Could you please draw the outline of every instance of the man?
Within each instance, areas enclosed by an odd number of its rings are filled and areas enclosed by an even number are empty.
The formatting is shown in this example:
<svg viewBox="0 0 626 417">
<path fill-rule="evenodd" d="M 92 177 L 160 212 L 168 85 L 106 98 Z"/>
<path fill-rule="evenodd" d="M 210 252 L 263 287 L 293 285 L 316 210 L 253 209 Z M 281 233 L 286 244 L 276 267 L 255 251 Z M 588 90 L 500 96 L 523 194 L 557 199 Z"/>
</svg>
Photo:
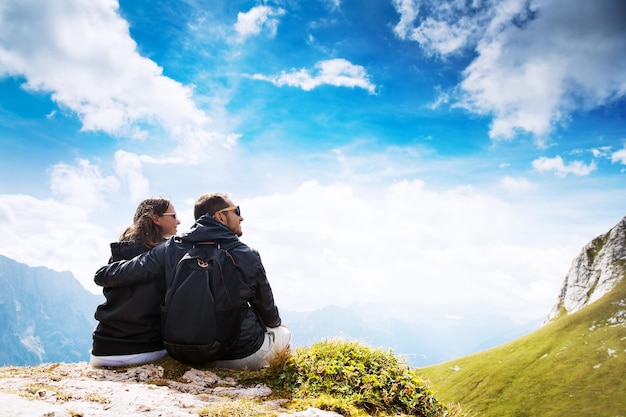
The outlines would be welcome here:
<svg viewBox="0 0 626 417">
<path fill-rule="evenodd" d="M 218 367 L 255 370 L 268 365 L 271 360 L 283 351 L 290 348 L 291 332 L 282 324 L 265 271 L 258 252 L 241 243 L 229 251 L 234 259 L 240 274 L 231 278 L 240 280 L 240 296 L 243 301 L 243 310 L 238 340 L 229 352 L 212 365 Z M 225 246 L 238 241 L 243 232 L 241 226 L 243 219 L 239 206 L 234 205 L 227 194 L 205 194 L 196 201 L 194 209 L 195 223 L 190 230 L 182 234 L 179 239 L 171 238 L 161 245 L 130 261 L 113 263 L 98 270 L 94 279 L 96 284 L 106 287 L 115 287 L 135 284 L 153 279 L 164 279 L 171 280 L 178 262 L 186 253 L 189 243 L 213 241 Z"/>
</svg>

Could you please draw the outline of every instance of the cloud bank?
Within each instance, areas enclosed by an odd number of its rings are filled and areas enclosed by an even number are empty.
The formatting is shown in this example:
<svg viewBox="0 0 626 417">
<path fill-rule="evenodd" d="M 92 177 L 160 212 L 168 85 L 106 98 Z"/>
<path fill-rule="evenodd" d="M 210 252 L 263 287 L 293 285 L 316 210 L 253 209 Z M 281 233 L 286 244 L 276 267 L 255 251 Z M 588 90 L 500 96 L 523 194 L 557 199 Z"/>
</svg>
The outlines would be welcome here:
<svg viewBox="0 0 626 417">
<path fill-rule="evenodd" d="M 4 5 L 0 18 L 0 74 L 25 78 L 23 87 L 27 91 L 49 93 L 58 105 L 75 113 L 79 117 L 84 131 L 101 131 L 112 135 L 144 139 L 148 135 L 141 125 L 153 123 L 161 124 L 175 138 L 181 139 L 190 134 L 202 136 L 210 120 L 208 116 L 194 104 L 191 88 L 163 75 L 163 70 L 153 61 L 140 55 L 135 42 L 130 36 L 128 23 L 119 16 L 117 2 L 106 1 L 74 0 L 70 2 L 41 2 L 33 0 L 25 0 Z"/>
<path fill-rule="evenodd" d="M 505 1 L 451 2 L 410 0 L 394 0 L 393 4 L 401 17 L 393 30 L 400 39 L 418 42 L 425 52 L 442 58 L 468 51 L 474 51 L 478 55 L 465 70 L 459 88 L 460 100 L 456 104 L 476 113 L 492 116 L 493 120 L 489 134 L 493 140 L 511 140 L 519 133 L 529 133 L 535 136 L 539 143 L 543 143 L 557 124 L 567 123 L 574 109 L 588 109 L 608 104 L 624 97 L 626 92 L 626 26 L 622 23 L 626 12 L 626 4 L 619 0 L 593 2 L 560 0 L 546 1 L 509 0 Z"/>
</svg>

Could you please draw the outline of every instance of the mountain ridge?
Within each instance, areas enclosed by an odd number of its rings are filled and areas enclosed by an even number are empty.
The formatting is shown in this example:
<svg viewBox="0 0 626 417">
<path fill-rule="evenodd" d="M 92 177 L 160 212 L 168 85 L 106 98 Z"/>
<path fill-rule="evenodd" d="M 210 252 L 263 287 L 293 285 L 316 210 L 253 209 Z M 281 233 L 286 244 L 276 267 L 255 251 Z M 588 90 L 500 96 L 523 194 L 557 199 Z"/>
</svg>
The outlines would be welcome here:
<svg viewBox="0 0 626 417">
<path fill-rule="evenodd" d="M 93 314 L 96 305 L 101 302 L 103 297 L 87 292 L 70 272 L 57 272 L 44 267 L 29 267 L 0 254 L 0 340 L 0 365 L 26 365 L 45 362 L 78 362 L 85 359 L 91 346 L 91 333 L 96 324 Z M 78 334 L 86 336 L 76 339 Z"/>
</svg>

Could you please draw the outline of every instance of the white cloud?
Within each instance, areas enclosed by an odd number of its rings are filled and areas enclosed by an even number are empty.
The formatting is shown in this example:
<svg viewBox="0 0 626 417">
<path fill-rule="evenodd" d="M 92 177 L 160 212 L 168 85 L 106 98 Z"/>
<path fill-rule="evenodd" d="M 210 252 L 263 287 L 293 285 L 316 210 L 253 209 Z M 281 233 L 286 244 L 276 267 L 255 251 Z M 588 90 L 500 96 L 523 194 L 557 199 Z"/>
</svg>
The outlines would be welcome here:
<svg viewBox="0 0 626 417">
<path fill-rule="evenodd" d="M 398 23 L 394 28 L 394 33 L 401 39 L 410 39 L 410 35 L 413 30 L 413 24 L 419 13 L 419 0 L 393 0 L 393 4 L 397 11 L 400 15 L 400 19 Z"/>
<path fill-rule="evenodd" d="M 192 102 L 193 89 L 163 75 L 162 69 L 153 61 L 139 55 L 135 41 L 130 37 L 128 23 L 119 16 L 117 1 L 101 0 L 71 0 L 60 2 L 42 2 L 34 0 L 10 0 L 0 8 L 0 73 L 26 78 L 23 88 L 37 92 L 51 93 L 53 101 L 77 114 L 84 130 L 102 131 L 110 134 L 146 138 L 147 132 L 141 129 L 151 124 L 163 126 L 174 139 L 182 140 L 185 134 L 205 135 L 209 117 Z"/>
<path fill-rule="evenodd" d="M 115 158 L 114 168 L 117 175 L 123 178 L 128 184 L 129 189 L 132 201 L 139 201 L 146 196 L 149 195 L 149 181 L 143 174 L 141 157 L 136 154 L 120 150 L 115 153 L 114 160 Z"/>
<path fill-rule="evenodd" d="M 449 2 L 441 2 L 434 0 L 394 0 L 393 4 L 400 16 L 398 23 L 394 26 L 393 31 L 398 38 L 418 42 L 426 54 L 443 57 L 457 52 L 475 44 L 485 33 L 490 22 L 495 20 L 499 9 L 512 9 L 516 10 L 522 5 L 520 0 L 510 0 L 503 3 L 509 6 L 503 8 L 502 3 L 494 5 L 489 2 L 466 2 L 455 1 Z"/>
<path fill-rule="evenodd" d="M 531 190 L 536 187 L 525 178 L 517 178 L 506 176 L 501 180 L 501 184 L 504 189 L 509 192 L 519 192 Z"/>
<path fill-rule="evenodd" d="M 331 11 L 334 11 L 340 9 L 341 5 L 341 0 L 324 0 L 324 2 Z"/>
<path fill-rule="evenodd" d="M 610 156 L 611 152 L 611 146 L 605 146 L 604 147 L 594 148 L 590 150 L 595 158 L 605 158 Z"/>
<path fill-rule="evenodd" d="M 460 25 L 451 26 L 444 22 L 436 20 L 428 17 L 418 28 L 413 29 L 408 38 L 418 42 L 424 47 L 427 52 L 432 51 L 436 51 L 442 55 L 446 55 L 456 51 L 463 47 L 467 43 L 467 39 L 471 34 L 470 29 Z"/>
<path fill-rule="evenodd" d="M 459 104 L 471 111 L 494 117 L 489 136 L 494 139 L 512 139 L 517 133 L 531 133 L 542 144 L 544 139 L 558 123 L 566 123 L 573 109 L 590 109 L 623 97 L 626 93 L 626 29 L 622 22 L 626 7 L 621 0 L 596 2 L 560 0 L 528 2 L 524 0 L 509 0 L 502 2 L 446 2 L 407 0 L 395 0 L 394 5 L 401 17 L 394 30 L 399 38 L 419 42 L 427 54 L 445 56 L 467 48 L 474 48 L 478 55 L 464 71 L 464 78 L 460 85 L 462 99 Z M 419 20 L 421 9 L 424 17 Z"/>
<path fill-rule="evenodd" d="M 224 133 L 212 131 L 212 132 L 201 129 L 194 129 L 188 126 L 189 129 L 185 129 L 178 132 L 181 138 L 185 138 L 180 141 L 177 147 L 173 152 L 172 157 L 168 156 L 160 158 L 160 162 L 165 163 L 183 162 L 185 164 L 197 164 L 203 161 L 214 160 L 223 156 L 224 151 L 233 149 L 242 135 L 238 133 Z"/>
<path fill-rule="evenodd" d="M 247 12 L 239 12 L 237 16 L 237 21 L 234 25 L 234 29 L 239 34 L 241 41 L 248 37 L 260 34 L 264 27 L 268 32 L 270 37 L 274 37 L 277 31 L 277 27 L 279 22 L 277 18 L 285 14 L 285 10 L 281 8 L 274 8 L 263 5 L 253 7 L 253 8 Z"/>
<path fill-rule="evenodd" d="M 552 306 L 572 256 L 570 242 L 529 241 L 526 237 L 535 233 L 545 238 L 545 231 L 526 214 L 520 213 L 498 198 L 467 186 L 438 191 L 430 190 L 423 181 L 401 181 L 382 190 L 371 190 L 358 195 L 351 186 L 343 184 L 325 186 L 313 181 L 304 183 L 292 193 L 277 194 L 244 200 L 233 197 L 244 211 L 243 241 L 260 250 L 279 305 L 290 310 L 312 309 L 331 304 L 361 304 L 383 309 L 388 314 L 406 314 L 408 318 L 431 314 L 466 313 L 480 305 L 521 322 L 544 316 Z M 280 221 L 276 221 L 277 208 L 280 208 Z"/>
<path fill-rule="evenodd" d="M 116 191 L 119 187 L 119 182 L 113 177 L 103 177 L 98 167 L 83 159 L 76 159 L 76 165 L 72 166 L 62 162 L 56 164 L 51 167 L 49 171 L 50 179 L 50 187 L 53 195 L 58 198 L 64 203 L 68 204 L 88 210 L 92 210 L 104 204 L 106 194 Z"/>
<path fill-rule="evenodd" d="M 611 159 L 612 163 L 619 162 L 624 165 L 626 165 L 626 144 L 625 147 L 622 149 L 615 152 L 611 155 Z"/>
<path fill-rule="evenodd" d="M 303 90 L 308 91 L 323 85 L 330 85 L 340 87 L 358 87 L 366 90 L 371 94 L 375 93 L 375 85 L 370 82 L 366 70 L 361 66 L 355 65 L 344 59 L 338 58 L 318 62 L 315 66 L 315 70 L 314 75 L 307 69 L 293 70 L 291 73 L 283 72 L 278 76 L 268 76 L 256 74 L 251 77 L 254 79 L 261 80 L 270 82 L 278 86 L 290 86 L 302 88 Z"/>
<path fill-rule="evenodd" d="M 578 176 L 584 176 L 588 175 L 596 169 L 596 165 L 594 161 L 587 165 L 581 161 L 574 161 L 566 165 L 560 155 L 553 158 L 541 157 L 533 161 L 532 165 L 535 170 L 542 173 L 547 172 L 554 172 L 557 176 L 564 177 L 570 174 Z"/>
<path fill-rule="evenodd" d="M 3 231 L 3 237 L 0 241 L 0 253 L 19 262 L 32 266 L 44 266 L 59 271 L 71 271 L 84 286 L 94 292 L 98 291 L 93 281 L 93 276 L 98 267 L 106 263 L 109 256 L 109 245 L 110 237 L 103 226 L 89 222 L 87 212 L 71 202 L 67 204 L 50 199 L 41 200 L 25 195 L 0 195 L 0 225 Z"/>
<path fill-rule="evenodd" d="M 450 96 L 448 92 L 446 92 L 442 91 L 441 87 L 436 86 L 435 88 L 437 95 L 436 99 L 435 100 L 429 107 L 430 109 L 434 110 L 445 104 L 448 104 L 450 100 Z"/>
</svg>

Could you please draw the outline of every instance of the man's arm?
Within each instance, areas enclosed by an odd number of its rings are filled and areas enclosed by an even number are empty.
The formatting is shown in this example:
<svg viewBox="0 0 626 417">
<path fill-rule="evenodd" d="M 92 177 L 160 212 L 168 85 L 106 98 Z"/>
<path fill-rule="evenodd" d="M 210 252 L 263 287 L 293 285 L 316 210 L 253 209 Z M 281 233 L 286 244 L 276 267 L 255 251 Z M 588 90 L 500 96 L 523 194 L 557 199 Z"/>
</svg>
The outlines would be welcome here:
<svg viewBox="0 0 626 417">
<path fill-rule="evenodd" d="M 94 282 L 98 285 L 107 288 L 113 288 L 140 284 L 151 280 L 164 274 L 165 270 L 164 263 L 166 245 L 162 244 L 130 260 L 117 261 L 102 267 L 97 271 L 94 277 Z"/>
<path fill-rule="evenodd" d="M 259 256 L 256 276 L 257 280 L 256 292 L 251 302 L 251 303 L 264 322 L 264 325 L 271 328 L 280 326 L 282 322 L 277 308 L 274 301 L 273 293 L 268 280 Z"/>
</svg>

